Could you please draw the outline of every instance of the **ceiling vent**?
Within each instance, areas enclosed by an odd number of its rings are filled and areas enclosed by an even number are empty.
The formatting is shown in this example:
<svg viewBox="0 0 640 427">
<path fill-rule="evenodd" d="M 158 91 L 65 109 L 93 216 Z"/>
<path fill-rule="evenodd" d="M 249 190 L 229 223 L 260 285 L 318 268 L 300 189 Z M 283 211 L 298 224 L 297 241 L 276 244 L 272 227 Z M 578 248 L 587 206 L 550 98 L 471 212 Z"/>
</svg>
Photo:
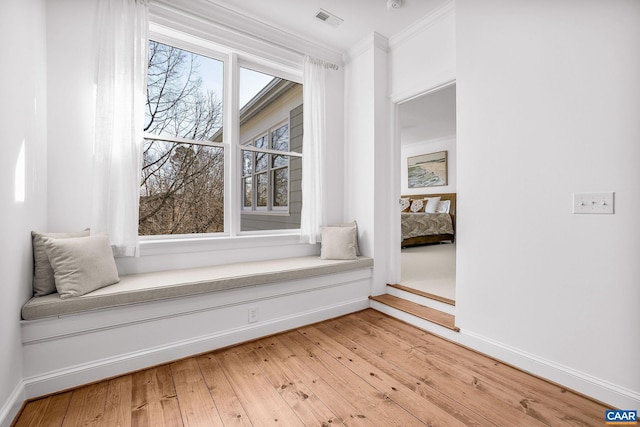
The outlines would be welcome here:
<svg viewBox="0 0 640 427">
<path fill-rule="evenodd" d="M 319 10 L 315 15 L 316 18 L 330 25 L 335 28 L 339 26 L 340 24 L 344 22 L 344 20 L 322 9 L 319 9 Z"/>
</svg>

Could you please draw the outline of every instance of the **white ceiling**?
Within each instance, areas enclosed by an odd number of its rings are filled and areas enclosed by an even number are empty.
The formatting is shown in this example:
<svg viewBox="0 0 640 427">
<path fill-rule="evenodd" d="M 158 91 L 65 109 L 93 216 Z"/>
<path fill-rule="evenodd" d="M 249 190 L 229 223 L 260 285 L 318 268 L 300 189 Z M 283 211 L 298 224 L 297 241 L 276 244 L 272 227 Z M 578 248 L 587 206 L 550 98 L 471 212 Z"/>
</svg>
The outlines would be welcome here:
<svg viewBox="0 0 640 427">
<path fill-rule="evenodd" d="M 452 85 L 447 87 L 413 99 L 399 105 L 399 123 L 402 145 L 432 140 L 456 135 L 456 86 Z"/>
<path fill-rule="evenodd" d="M 388 38 L 392 37 L 436 10 L 445 4 L 448 0 L 404 0 L 401 8 L 388 10 L 386 4 L 387 0 L 207 0 L 211 3 L 227 8 L 304 39 L 312 41 L 343 52 L 347 51 L 371 33 L 376 32 Z M 314 17 L 320 8 L 345 20 L 337 29 Z"/>
</svg>

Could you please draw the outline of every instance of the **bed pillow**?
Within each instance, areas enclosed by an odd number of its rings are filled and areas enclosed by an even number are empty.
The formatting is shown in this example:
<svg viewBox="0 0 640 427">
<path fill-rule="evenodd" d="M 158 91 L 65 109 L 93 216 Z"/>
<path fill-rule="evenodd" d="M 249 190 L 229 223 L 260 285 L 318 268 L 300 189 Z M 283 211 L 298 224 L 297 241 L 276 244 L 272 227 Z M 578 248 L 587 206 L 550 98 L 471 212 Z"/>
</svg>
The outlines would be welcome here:
<svg viewBox="0 0 640 427">
<path fill-rule="evenodd" d="M 442 197 L 429 197 L 424 199 L 426 201 L 426 205 L 424 211 L 427 213 L 435 213 L 439 202 L 441 198 Z"/>
<path fill-rule="evenodd" d="M 424 212 L 425 206 L 426 205 L 424 200 L 420 199 L 412 199 L 411 202 L 410 211 L 414 213 L 423 212 Z"/>
<path fill-rule="evenodd" d="M 321 237 L 321 259 L 344 260 L 352 260 L 357 259 L 356 250 L 356 227 L 327 226 L 322 228 Z"/>
<path fill-rule="evenodd" d="M 31 232 L 32 237 L 33 257 L 34 261 L 33 296 L 42 296 L 57 292 L 54 279 L 54 273 L 47 255 L 43 240 L 44 237 L 50 237 L 62 239 L 64 238 L 83 237 L 89 236 L 89 229 L 77 232 L 57 233 L 43 233 L 35 231 Z"/>
<path fill-rule="evenodd" d="M 411 203 L 411 199 L 409 198 L 400 198 L 399 202 L 400 206 L 401 212 L 409 212 L 410 207 Z"/>
<path fill-rule="evenodd" d="M 449 213 L 450 211 L 450 200 L 446 200 L 442 201 L 442 200 L 438 202 L 438 204 L 436 210 L 437 213 Z"/>
<path fill-rule="evenodd" d="M 56 289 L 61 299 L 65 299 L 80 296 L 100 288 L 119 282 L 119 277 L 112 250 L 106 233 L 92 236 L 71 238 L 59 238 L 47 237 L 43 238 L 45 248 L 54 273 Z"/>
</svg>

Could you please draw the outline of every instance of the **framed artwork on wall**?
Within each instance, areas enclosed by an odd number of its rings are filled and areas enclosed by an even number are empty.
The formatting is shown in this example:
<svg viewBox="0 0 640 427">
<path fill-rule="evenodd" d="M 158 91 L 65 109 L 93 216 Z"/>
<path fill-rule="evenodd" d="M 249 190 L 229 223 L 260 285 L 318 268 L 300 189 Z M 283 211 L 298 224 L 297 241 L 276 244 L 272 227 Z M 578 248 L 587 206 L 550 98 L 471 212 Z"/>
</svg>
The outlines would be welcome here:
<svg viewBox="0 0 640 427">
<path fill-rule="evenodd" d="M 432 153 L 409 157 L 407 159 L 408 187 L 413 188 L 443 186 L 447 186 L 447 151 L 441 151 Z"/>
</svg>

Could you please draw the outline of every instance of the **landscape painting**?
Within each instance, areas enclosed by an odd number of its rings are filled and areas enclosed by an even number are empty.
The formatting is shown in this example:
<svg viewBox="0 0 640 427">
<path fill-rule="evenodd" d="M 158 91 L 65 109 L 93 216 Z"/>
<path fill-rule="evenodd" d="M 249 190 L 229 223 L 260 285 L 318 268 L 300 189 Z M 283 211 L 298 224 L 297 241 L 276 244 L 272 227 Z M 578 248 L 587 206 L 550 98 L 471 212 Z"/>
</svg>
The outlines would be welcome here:
<svg viewBox="0 0 640 427">
<path fill-rule="evenodd" d="M 439 152 L 431 153 L 412 157 L 408 157 L 407 161 L 408 165 L 408 187 L 413 188 L 443 186 L 447 185 L 447 151 L 441 151 Z"/>
</svg>

